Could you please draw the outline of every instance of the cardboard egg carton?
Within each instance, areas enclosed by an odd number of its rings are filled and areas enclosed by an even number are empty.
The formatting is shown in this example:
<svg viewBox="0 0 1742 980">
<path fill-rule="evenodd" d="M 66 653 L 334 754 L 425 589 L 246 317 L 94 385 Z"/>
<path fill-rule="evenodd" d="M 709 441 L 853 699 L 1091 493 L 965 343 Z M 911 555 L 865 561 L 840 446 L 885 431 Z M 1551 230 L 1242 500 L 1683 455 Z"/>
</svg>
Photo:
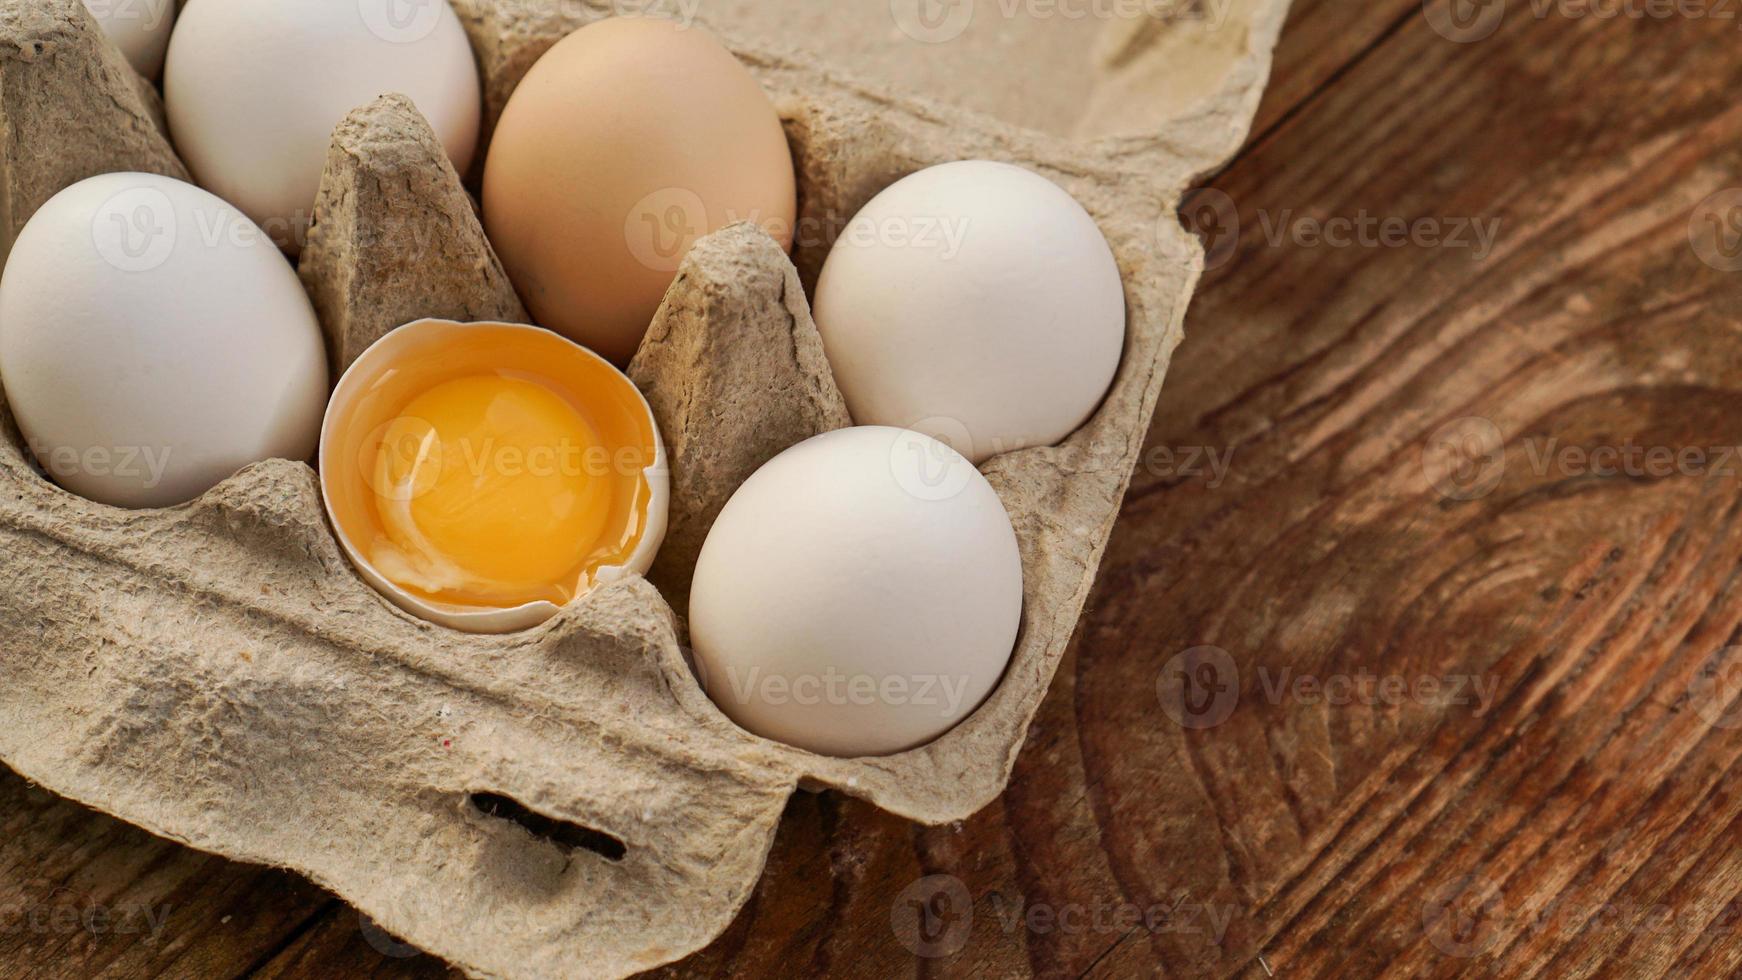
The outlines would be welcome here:
<svg viewBox="0 0 1742 980">
<path fill-rule="evenodd" d="M 1068 143 L 940 104 L 897 98 L 791 52 L 725 38 L 772 94 L 795 150 L 804 222 L 792 260 L 755 228 L 739 225 L 702 240 L 685 262 L 631 371 L 658 413 L 673 459 L 673 535 L 652 576 L 608 585 L 534 631 L 503 637 L 463 636 L 403 615 L 361 581 L 334 541 L 309 464 L 274 460 L 250 467 L 189 505 L 164 511 L 127 512 L 84 501 L 49 484 L 0 405 L 0 759 L 34 782 L 159 834 L 234 859 L 290 868 L 335 891 L 391 932 L 479 977 L 621 976 L 673 961 L 705 946 L 726 928 L 755 886 L 788 797 L 801 788 L 833 788 L 928 825 L 964 819 L 998 796 L 1076 623 L 1138 456 L 1203 258 L 1174 213 L 1188 183 L 1234 153 L 1256 105 L 1287 0 L 1236 0 L 1219 81 L 1206 84 L 1200 57 L 1180 84 L 1210 91 L 1157 134 Z M 1129 308 L 1127 351 L 1113 391 L 1088 425 L 1062 445 L 996 457 L 983 468 L 1011 514 L 1022 547 L 1026 599 L 1020 643 L 999 689 L 966 722 L 928 746 L 886 758 L 823 759 L 740 731 L 705 696 L 685 660 L 680 598 L 705 530 L 734 487 L 787 444 L 848 423 L 804 297 L 827 251 L 827 238 L 883 187 L 928 164 L 989 157 L 1023 164 L 1061 183 L 1100 221 L 1123 271 Z M 525 314 L 481 231 L 471 196 L 408 101 L 391 95 L 358 110 L 338 128 L 300 271 L 327 328 L 337 369 L 392 326 L 419 318 L 524 320 Z M 75 0 L 0 0 L 0 218 L 8 238 L 49 195 L 87 175 L 121 169 L 187 176 L 162 133 L 159 106 Z M 573 4 L 455 0 L 483 71 L 489 120 L 543 50 L 598 12 Z M 1160 23 L 1157 52 L 1180 45 Z"/>
</svg>

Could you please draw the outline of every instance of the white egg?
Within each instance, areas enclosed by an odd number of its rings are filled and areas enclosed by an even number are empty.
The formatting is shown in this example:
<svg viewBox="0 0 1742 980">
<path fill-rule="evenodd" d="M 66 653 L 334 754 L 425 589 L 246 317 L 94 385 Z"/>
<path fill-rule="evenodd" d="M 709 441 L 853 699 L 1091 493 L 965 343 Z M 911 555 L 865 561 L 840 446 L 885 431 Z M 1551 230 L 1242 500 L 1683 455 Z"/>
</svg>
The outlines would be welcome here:
<svg viewBox="0 0 1742 980">
<path fill-rule="evenodd" d="M 89 178 L 58 193 L 33 215 L 17 237 L 0 278 L 0 382 L 21 430 L 47 474 L 67 489 L 94 500 L 125 507 L 159 507 L 191 500 L 248 464 L 270 458 L 308 459 L 315 448 L 329 381 L 323 341 L 314 310 L 286 258 L 246 216 L 213 195 L 188 184 L 156 175 L 121 173 Z"/>
<path fill-rule="evenodd" d="M 175 0 L 84 0 L 85 4 L 108 37 L 118 45 L 134 69 L 144 77 L 155 80 L 162 69 L 166 50 L 170 39 L 176 11 Z"/>
<path fill-rule="evenodd" d="M 480 85 L 472 52 L 456 15 L 445 0 L 228 0 L 201 2 L 188 4 L 173 35 L 165 75 L 166 110 L 174 142 L 199 183 L 242 209 L 293 253 L 301 251 L 334 128 L 350 111 L 390 92 L 408 96 L 429 122 L 458 170 L 466 172 L 476 148 L 480 124 Z"/>
<path fill-rule="evenodd" d="M 822 754 L 849 757 L 890 754 L 931 742 L 972 713 L 997 685 L 1011 657 L 1022 617 L 1022 569 L 1017 541 L 1005 509 L 986 479 L 950 447 L 919 433 L 882 426 L 835 431 L 801 443 L 767 463 L 733 495 L 709 533 L 695 571 L 690 604 L 690 626 L 698 677 L 724 713 L 753 733 Z"/>
<path fill-rule="evenodd" d="M 915 428 L 948 442 L 977 463 L 997 454 L 1060 442 L 1087 421 L 1107 393 L 1123 354 L 1126 307 L 1119 268 L 1102 233 L 1084 208 L 1061 187 L 1023 168 L 995 162 L 969 161 L 937 166 L 909 176 L 879 194 L 850 222 L 828 257 L 815 291 L 814 314 L 836 377 L 855 422 Z"/>
</svg>

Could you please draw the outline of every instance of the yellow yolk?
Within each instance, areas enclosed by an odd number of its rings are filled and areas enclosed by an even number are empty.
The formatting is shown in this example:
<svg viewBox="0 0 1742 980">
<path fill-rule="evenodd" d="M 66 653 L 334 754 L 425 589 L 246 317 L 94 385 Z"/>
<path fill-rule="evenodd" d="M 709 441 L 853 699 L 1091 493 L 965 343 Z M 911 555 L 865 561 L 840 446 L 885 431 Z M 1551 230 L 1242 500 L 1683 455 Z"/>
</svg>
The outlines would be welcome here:
<svg viewBox="0 0 1742 980">
<path fill-rule="evenodd" d="M 429 620 L 472 632 L 502 632 L 531 627 L 600 584 L 649 570 L 667 526 L 669 486 L 657 424 L 634 382 L 602 358 L 542 328 L 526 325 L 422 320 L 394 330 L 357 359 L 336 388 L 322 432 L 320 487 L 340 542 L 366 579 L 402 609 Z"/>
<path fill-rule="evenodd" d="M 593 549 L 610 518 L 613 486 L 605 467 L 594 468 L 604 448 L 597 433 L 572 406 L 542 384 L 517 378 L 486 375 L 449 380 L 414 399 L 386 426 L 373 475 L 383 533 L 376 541 L 369 560 L 393 582 L 429 595 L 457 594 L 492 603 L 517 603 L 543 599 L 562 605 L 575 595 L 574 573 Z"/>
</svg>

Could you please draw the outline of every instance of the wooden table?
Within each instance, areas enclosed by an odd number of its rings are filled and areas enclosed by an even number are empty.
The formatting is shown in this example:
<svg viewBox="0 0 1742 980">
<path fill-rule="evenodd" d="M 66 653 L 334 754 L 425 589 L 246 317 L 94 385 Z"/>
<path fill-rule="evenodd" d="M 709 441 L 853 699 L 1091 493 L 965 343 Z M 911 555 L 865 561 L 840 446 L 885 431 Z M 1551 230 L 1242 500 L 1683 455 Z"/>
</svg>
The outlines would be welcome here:
<svg viewBox="0 0 1742 980">
<path fill-rule="evenodd" d="M 792 801 L 762 885 L 734 928 L 676 975 L 992 976 L 1589 974 L 1720 976 L 1742 970 L 1742 798 L 1730 781 L 1742 747 L 1742 496 L 1742 257 L 1742 190 L 1742 154 L 1742 25 L 1736 4 L 1626 3 L 1643 17 L 1601 16 L 1582 4 L 1489 3 L 1452 16 L 1442 0 L 1299 0 L 1250 146 L 1191 207 L 1223 262 L 1207 275 L 1089 614 L 1001 801 L 962 826 L 923 830 L 832 794 Z M 441 963 L 398 946 L 334 898 L 290 875 L 209 858 L 56 799 L 0 776 L 0 976 L 439 976 Z"/>
</svg>

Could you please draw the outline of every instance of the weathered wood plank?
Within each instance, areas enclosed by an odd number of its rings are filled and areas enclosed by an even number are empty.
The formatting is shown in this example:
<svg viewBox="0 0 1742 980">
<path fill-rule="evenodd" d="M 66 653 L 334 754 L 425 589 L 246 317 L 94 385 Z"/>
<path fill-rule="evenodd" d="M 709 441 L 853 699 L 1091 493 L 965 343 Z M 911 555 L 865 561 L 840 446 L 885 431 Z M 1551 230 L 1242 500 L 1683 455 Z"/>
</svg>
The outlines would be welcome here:
<svg viewBox="0 0 1742 980">
<path fill-rule="evenodd" d="M 300 878 L 270 870 L 233 864 L 182 847 L 40 791 L 8 771 L 0 770 L 0 977 L 52 978 L 240 975 L 274 952 L 281 939 L 328 898 Z"/>
</svg>

